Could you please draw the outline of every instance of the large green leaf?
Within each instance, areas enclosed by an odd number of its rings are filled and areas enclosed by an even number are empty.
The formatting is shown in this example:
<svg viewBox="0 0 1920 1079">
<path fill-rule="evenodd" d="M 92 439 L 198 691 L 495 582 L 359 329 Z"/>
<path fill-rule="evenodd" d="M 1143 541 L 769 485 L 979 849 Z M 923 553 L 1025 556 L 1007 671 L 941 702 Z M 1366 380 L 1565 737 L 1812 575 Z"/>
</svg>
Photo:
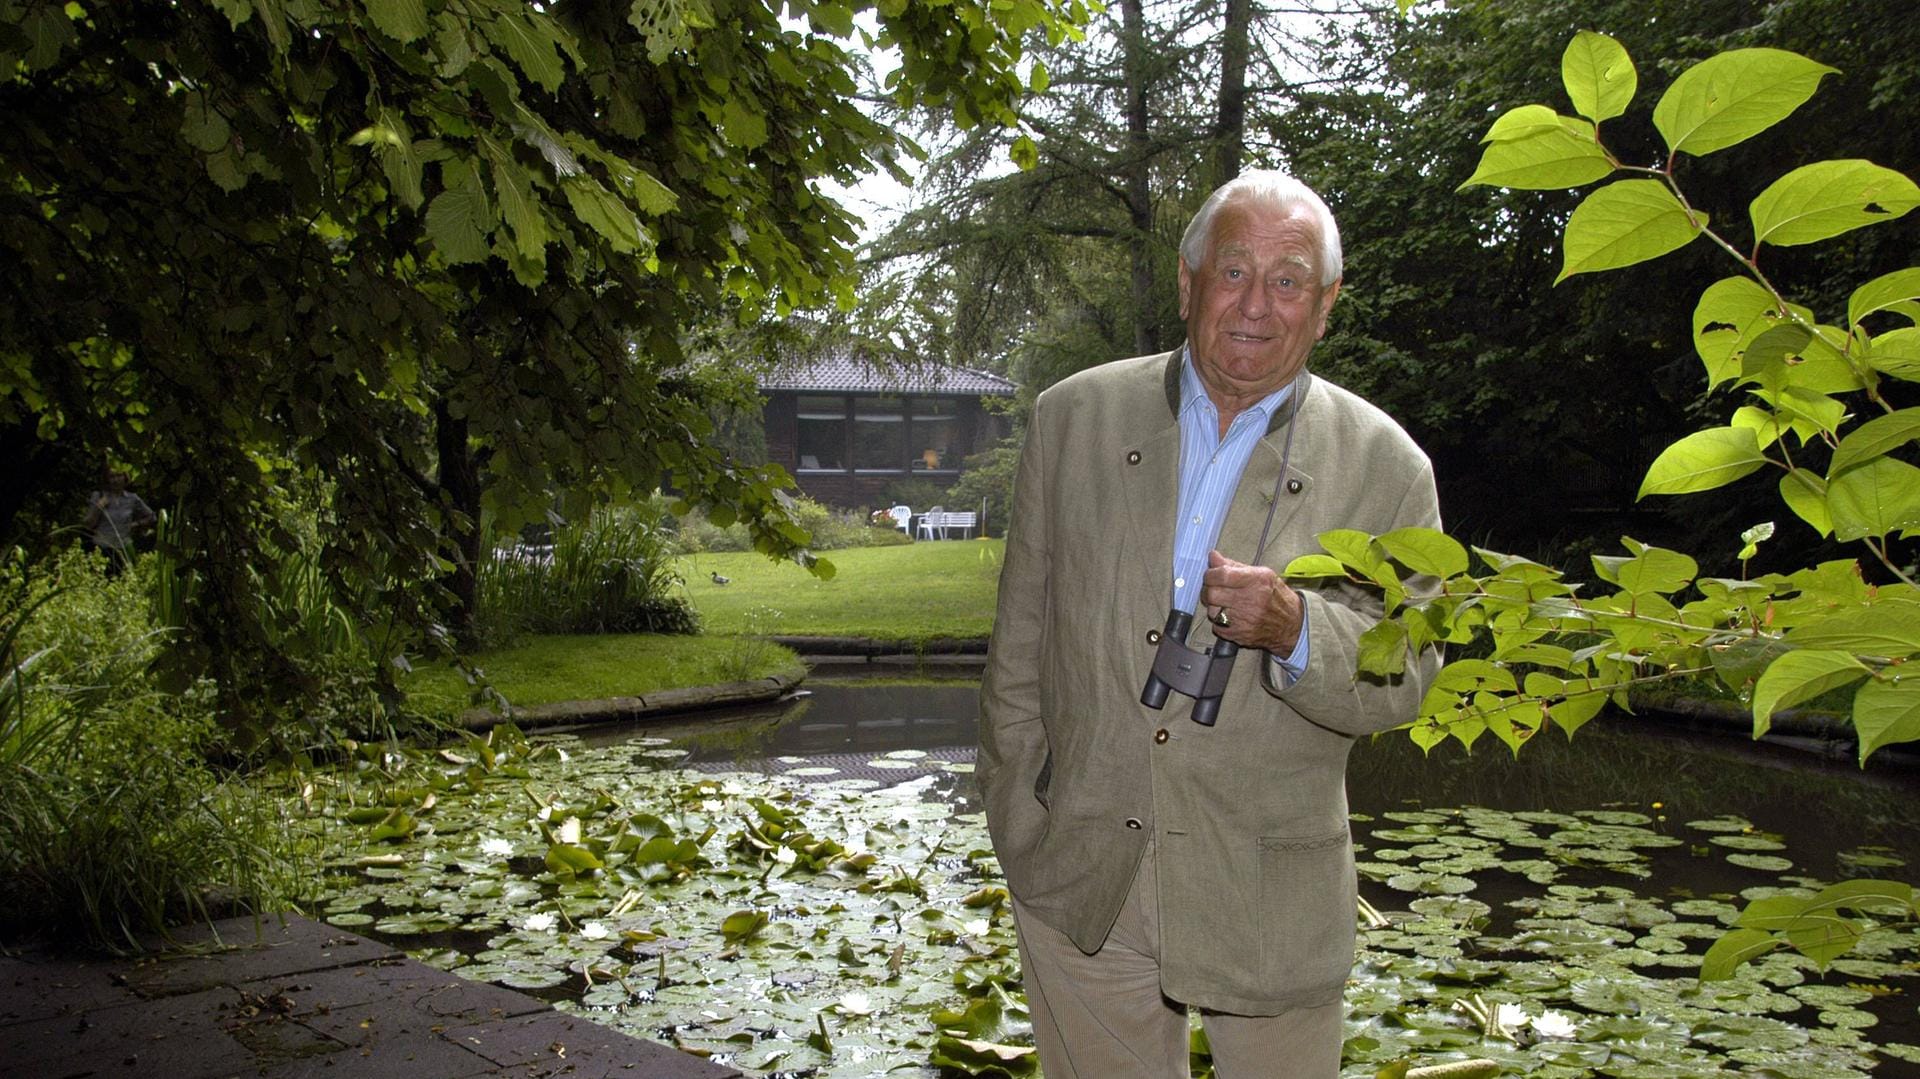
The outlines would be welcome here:
<svg viewBox="0 0 1920 1079">
<path fill-rule="evenodd" d="M 1615 169 L 1594 138 L 1591 123 L 1562 116 L 1554 127 L 1538 124 L 1538 113 L 1526 112 L 1522 120 L 1510 122 L 1505 131 L 1512 132 L 1527 124 L 1535 129 L 1522 137 L 1505 137 L 1489 142 L 1473 175 L 1459 186 L 1459 190 L 1478 184 L 1524 189 L 1559 189 L 1580 186 L 1607 176 Z M 1525 109 L 1540 109 L 1539 105 L 1521 107 Z M 1495 130 L 1502 130 L 1500 121 L 1496 121 Z"/>
<path fill-rule="evenodd" d="M 1619 268 L 1656 258 L 1688 244 L 1707 226 L 1707 216 L 1684 207 L 1664 182 L 1648 179 L 1630 179 L 1616 182 L 1590 194 L 1572 213 L 1565 230 L 1563 265 L 1555 284 L 1572 275 Z"/>
<path fill-rule="evenodd" d="M 1805 468 L 1796 468 L 1784 473 L 1779 482 L 1779 494 L 1792 511 L 1824 537 L 1833 531 L 1832 516 L 1826 501 L 1826 481 Z"/>
<path fill-rule="evenodd" d="M 1862 687 L 1854 699 L 1853 720 L 1859 742 L 1859 759 L 1862 765 L 1875 750 L 1890 744 L 1920 740 L 1920 677 L 1909 676 L 1903 679 L 1897 674 L 1885 675 Z"/>
<path fill-rule="evenodd" d="M 1829 480 L 1827 496 L 1836 538 L 1845 541 L 1884 536 L 1893 532 L 1920 528 L 1920 468 L 1892 458 L 1879 457 L 1852 468 Z"/>
<path fill-rule="evenodd" d="M 1864 461 L 1884 455 L 1906 443 L 1920 438 L 1920 407 L 1910 407 L 1877 417 L 1864 423 L 1843 437 L 1835 449 L 1829 467 L 1829 475 L 1836 475 Z"/>
<path fill-rule="evenodd" d="M 1637 91 L 1637 73 L 1625 48 L 1610 37 L 1589 31 L 1579 31 L 1568 45 L 1562 56 L 1562 81 L 1577 113 L 1596 123 L 1622 115 Z"/>
<path fill-rule="evenodd" d="M 442 258 L 449 263 L 483 262 L 488 255 L 488 237 L 496 223 L 491 203 L 474 163 L 465 159 L 443 163 L 441 170 L 444 188 L 428 205 L 425 222 L 427 234 Z"/>
<path fill-rule="evenodd" d="M 1652 116 L 1670 151 L 1700 156 L 1736 144 L 1784 119 L 1814 94 L 1821 78 L 1838 71 L 1797 54 L 1768 48 L 1730 50 L 1706 59 L 1679 75 L 1657 103 Z"/>
<path fill-rule="evenodd" d="M 1753 693 L 1753 734 L 1756 739 L 1769 732 L 1772 715 L 1779 709 L 1791 706 L 1869 676 L 1871 671 L 1850 652 L 1830 649 L 1798 649 L 1782 655 L 1771 664 L 1756 682 Z"/>
<path fill-rule="evenodd" d="M 1760 450 L 1753 430 L 1736 427 L 1723 427 L 1696 432 L 1667 447 L 1650 466 L 1637 497 L 1643 498 L 1651 494 L 1681 494 L 1713 489 L 1750 474 L 1768 461 Z"/>
<path fill-rule="evenodd" d="M 1622 589 L 1636 595 L 1669 594 L 1690 585 L 1699 570 L 1696 560 L 1684 553 L 1657 547 L 1648 547 L 1618 566 L 1616 579 Z"/>
<path fill-rule="evenodd" d="M 1763 287 L 1748 277 L 1730 277 L 1716 282 L 1703 293 L 1693 312 L 1693 338 L 1696 351 L 1705 365 L 1710 388 L 1735 378 L 1741 373 L 1740 356 L 1746 345 L 1778 320 L 1777 300 Z"/>
<path fill-rule="evenodd" d="M 369 18 L 379 30 L 405 45 L 424 36 L 430 31 L 425 0 L 367 0 L 366 7 Z"/>
<path fill-rule="evenodd" d="M 1856 325 L 1870 314 L 1920 300 L 1920 267 L 1911 267 L 1879 276 L 1855 289 L 1848 301 L 1848 325 Z"/>
<path fill-rule="evenodd" d="M 1861 227 L 1899 218 L 1920 204 L 1920 188 L 1902 174 L 1864 160 L 1822 161 L 1792 170 L 1767 187 L 1749 206 L 1756 243 L 1788 246 L 1818 242 Z"/>
<path fill-rule="evenodd" d="M 1457 541 L 1437 530 L 1421 528 L 1403 528 L 1381 535 L 1377 540 L 1390 556 L 1415 572 L 1446 579 L 1466 571 L 1469 563 L 1466 549 Z"/>
<path fill-rule="evenodd" d="M 1404 673 L 1408 649 L 1407 644 L 1408 632 L 1405 626 L 1393 619 L 1377 623 L 1362 633 L 1357 643 L 1357 664 L 1359 672 L 1380 677 L 1388 677 Z"/>
<path fill-rule="evenodd" d="M 624 253 L 632 253 L 650 245 L 640 228 L 637 217 L 629 206 L 588 175 L 578 174 L 566 178 L 562 185 L 570 205 L 579 218 L 610 243 L 615 250 Z"/>
<path fill-rule="evenodd" d="M 1920 381 L 1920 327 L 1904 327 L 1881 334 L 1872 339 L 1862 356 L 1867 365 L 1877 371 L 1908 381 Z"/>
<path fill-rule="evenodd" d="M 1752 928 L 1736 928 L 1725 933 L 1710 947 L 1702 959 L 1699 975 L 1700 982 L 1724 981 L 1731 978 L 1735 970 L 1745 963 L 1778 948 L 1781 943 L 1771 933 Z"/>
<path fill-rule="evenodd" d="M 530 8 L 525 13 L 501 11 L 496 13 L 494 18 L 477 20 L 488 40 L 507 55 L 526 77 L 550 92 L 557 91 L 566 74 L 559 52 L 561 42 L 552 19 L 543 12 Z"/>
<path fill-rule="evenodd" d="M 1784 641 L 1795 648 L 1843 650 L 1854 655 L 1869 655 L 1897 659 L 1920 652 L 1920 605 L 1896 599 L 1884 599 L 1875 604 L 1843 607 L 1789 629 L 1783 636 Z"/>
</svg>

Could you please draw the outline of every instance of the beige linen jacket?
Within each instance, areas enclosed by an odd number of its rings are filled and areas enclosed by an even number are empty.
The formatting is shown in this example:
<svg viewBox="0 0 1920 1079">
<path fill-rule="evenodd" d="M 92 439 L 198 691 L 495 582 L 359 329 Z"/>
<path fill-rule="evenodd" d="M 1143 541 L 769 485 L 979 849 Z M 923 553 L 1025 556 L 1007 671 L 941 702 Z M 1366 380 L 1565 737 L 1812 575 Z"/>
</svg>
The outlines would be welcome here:
<svg viewBox="0 0 1920 1079">
<path fill-rule="evenodd" d="M 1356 883 L 1345 790 L 1345 761 L 1356 738 L 1410 721 L 1438 663 L 1434 656 L 1410 658 L 1407 676 L 1387 681 L 1356 679 L 1357 639 L 1381 614 L 1379 595 L 1341 584 L 1300 591 L 1309 616 L 1310 669 L 1286 689 L 1272 682 L 1266 652 L 1242 651 L 1211 729 L 1190 721 L 1191 700 L 1176 693 L 1159 712 L 1139 701 L 1169 604 L 1180 447 L 1177 351 L 1106 364 L 1066 379 L 1038 397 L 1021 459 L 982 699 L 978 775 L 996 853 L 1015 897 L 1089 954 L 1099 949 L 1116 918 L 1150 837 L 1156 850 L 1163 991 L 1176 1001 L 1237 1014 L 1270 1014 L 1337 1001 L 1353 963 Z M 1338 527 L 1382 533 L 1404 526 L 1440 527 L 1429 459 L 1391 418 L 1353 394 L 1302 373 L 1290 470 L 1261 563 L 1279 569 L 1298 555 L 1320 551 L 1316 535 Z M 1281 469 L 1288 419 L 1284 408 L 1246 466 L 1216 546 L 1227 557 L 1250 563 Z M 1211 643 L 1201 619 L 1188 643 Z"/>
</svg>

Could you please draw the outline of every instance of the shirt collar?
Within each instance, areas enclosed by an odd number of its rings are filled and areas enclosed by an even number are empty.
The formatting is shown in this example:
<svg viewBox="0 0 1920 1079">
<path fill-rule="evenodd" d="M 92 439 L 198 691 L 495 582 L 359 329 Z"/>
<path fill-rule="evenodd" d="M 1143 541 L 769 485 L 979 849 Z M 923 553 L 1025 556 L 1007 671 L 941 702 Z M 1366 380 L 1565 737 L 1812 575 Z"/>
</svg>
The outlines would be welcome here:
<svg viewBox="0 0 1920 1079">
<path fill-rule="evenodd" d="M 1198 375 L 1189 345 L 1183 345 L 1180 378 L 1180 417 L 1185 418 L 1191 410 L 1213 405 Z M 1265 432 L 1278 408 L 1285 403 L 1295 384 L 1300 380 L 1296 378 L 1248 408 L 1241 415 L 1250 413 L 1257 416 L 1260 429 Z"/>
</svg>

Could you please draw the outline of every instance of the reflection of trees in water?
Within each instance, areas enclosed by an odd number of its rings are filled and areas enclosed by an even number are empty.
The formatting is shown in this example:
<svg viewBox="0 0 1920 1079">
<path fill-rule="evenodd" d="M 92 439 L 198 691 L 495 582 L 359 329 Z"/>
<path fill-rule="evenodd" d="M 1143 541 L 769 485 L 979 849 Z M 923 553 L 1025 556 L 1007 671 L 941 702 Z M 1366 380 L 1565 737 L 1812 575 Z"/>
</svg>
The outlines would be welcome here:
<svg viewBox="0 0 1920 1079">
<path fill-rule="evenodd" d="M 1912 866 L 1920 867 L 1920 810 L 1915 809 L 1920 776 L 1879 762 L 1863 773 L 1850 761 L 1829 761 L 1807 753 L 1716 735 L 1688 737 L 1644 721 L 1608 714 L 1586 727 L 1571 742 L 1555 730 L 1545 731 L 1516 758 L 1489 736 L 1469 754 L 1450 741 L 1426 757 L 1400 732 L 1357 744 L 1350 760 L 1348 788 L 1353 811 L 1369 814 L 1416 806 L 1443 808 L 1475 805 L 1520 810 L 1576 810 L 1628 805 L 1650 813 L 1653 802 L 1675 827 L 1691 820 L 1727 814 L 1747 818 L 1759 829 L 1785 835 L 1809 872 L 1833 874 L 1831 854 L 1872 843 L 1894 848 Z"/>
</svg>

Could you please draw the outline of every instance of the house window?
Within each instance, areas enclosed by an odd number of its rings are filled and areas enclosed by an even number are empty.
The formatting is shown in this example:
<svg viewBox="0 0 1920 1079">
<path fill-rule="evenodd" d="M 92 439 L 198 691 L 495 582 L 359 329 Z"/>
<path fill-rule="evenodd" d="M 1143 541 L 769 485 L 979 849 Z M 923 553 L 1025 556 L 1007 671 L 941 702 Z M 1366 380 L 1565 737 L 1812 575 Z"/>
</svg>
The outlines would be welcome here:
<svg viewBox="0 0 1920 1079">
<path fill-rule="evenodd" d="M 896 472 L 904 469 L 907 440 L 905 401 L 899 397 L 858 397 L 854 399 L 853 460 L 855 470 L 861 472 Z"/>
<path fill-rule="evenodd" d="M 846 398 L 836 395 L 801 395 L 797 398 L 799 467 L 801 471 L 844 471 L 847 466 L 847 446 L 848 422 Z"/>
<path fill-rule="evenodd" d="M 881 396 L 801 395 L 796 398 L 798 426 L 798 468 L 800 472 L 853 472 L 866 473 L 956 472 L 963 452 L 959 439 L 959 400 L 952 398 Z"/>
<path fill-rule="evenodd" d="M 913 471 L 951 471 L 958 469 L 961 454 L 957 440 L 958 400 L 951 398 L 917 398 L 912 400 L 909 449 L 909 464 Z"/>
</svg>

